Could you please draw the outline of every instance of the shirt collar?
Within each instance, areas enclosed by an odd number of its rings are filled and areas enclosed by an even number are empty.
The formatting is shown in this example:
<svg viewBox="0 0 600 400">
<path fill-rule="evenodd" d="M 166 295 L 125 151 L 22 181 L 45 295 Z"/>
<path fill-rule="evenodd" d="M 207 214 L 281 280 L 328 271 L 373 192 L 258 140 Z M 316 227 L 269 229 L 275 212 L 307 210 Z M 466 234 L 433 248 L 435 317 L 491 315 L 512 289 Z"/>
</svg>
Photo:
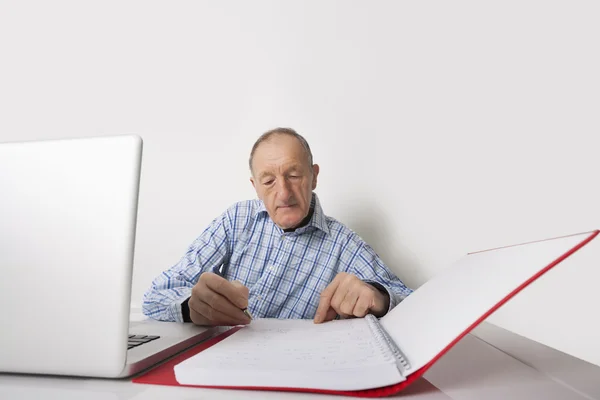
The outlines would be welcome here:
<svg viewBox="0 0 600 400">
<path fill-rule="evenodd" d="M 296 231 L 298 233 L 302 233 L 312 226 L 320 230 L 329 235 L 330 231 L 327 222 L 326 217 L 321 207 L 317 194 L 312 192 L 311 208 L 314 208 L 313 215 L 311 219 L 307 225 L 301 228 Z M 268 214 L 265 206 L 263 202 L 259 199 L 259 206 L 255 213 L 255 217 L 260 214 Z"/>
</svg>

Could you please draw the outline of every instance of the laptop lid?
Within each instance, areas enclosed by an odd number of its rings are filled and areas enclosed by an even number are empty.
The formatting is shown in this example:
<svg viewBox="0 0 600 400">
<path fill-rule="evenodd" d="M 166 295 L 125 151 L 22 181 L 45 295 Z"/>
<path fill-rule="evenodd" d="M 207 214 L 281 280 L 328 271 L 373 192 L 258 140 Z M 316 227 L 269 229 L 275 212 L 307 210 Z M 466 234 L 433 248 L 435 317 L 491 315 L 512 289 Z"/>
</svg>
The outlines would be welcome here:
<svg viewBox="0 0 600 400">
<path fill-rule="evenodd" d="M 0 371 L 15 372 L 104 376 L 118 376 L 125 364 L 126 358 L 132 271 L 142 148 L 142 139 L 136 136 L 107 137 L 6 143 L 0 144 L 0 303 L 2 309 L 2 328 L 0 332 Z"/>
</svg>

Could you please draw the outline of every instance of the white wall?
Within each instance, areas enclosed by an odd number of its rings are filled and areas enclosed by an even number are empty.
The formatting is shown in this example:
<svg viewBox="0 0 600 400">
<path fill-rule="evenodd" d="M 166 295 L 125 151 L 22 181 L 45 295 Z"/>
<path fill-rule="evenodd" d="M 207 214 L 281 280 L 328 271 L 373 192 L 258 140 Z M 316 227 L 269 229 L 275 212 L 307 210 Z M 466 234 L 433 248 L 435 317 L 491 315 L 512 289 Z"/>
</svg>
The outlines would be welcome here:
<svg viewBox="0 0 600 400">
<path fill-rule="evenodd" d="M 317 189 L 326 212 L 346 223 L 368 241 L 399 276 L 414 288 L 468 251 L 600 228 L 600 192 L 598 181 L 600 82 L 600 8 L 595 1 L 412 2 L 304 1 L 239 1 L 211 2 L 37 2 L 0 2 L 0 141 L 116 134 L 135 132 L 145 137 L 144 159 L 133 292 L 138 301 L 154 276 L 177 261 L 189 244 L 209 222 L 233 202 L 255 196 L 248 179 L 247 155 L 258 134 L 275 126 L 292 126 L 307 137 L 322 171 Z M 598 244 L 577 258 L 574 266 L 552 271 L 490 319 L 495 323 L 600 365 L 600 321 L 597 316 L 600 249 Z"/>
</svg>

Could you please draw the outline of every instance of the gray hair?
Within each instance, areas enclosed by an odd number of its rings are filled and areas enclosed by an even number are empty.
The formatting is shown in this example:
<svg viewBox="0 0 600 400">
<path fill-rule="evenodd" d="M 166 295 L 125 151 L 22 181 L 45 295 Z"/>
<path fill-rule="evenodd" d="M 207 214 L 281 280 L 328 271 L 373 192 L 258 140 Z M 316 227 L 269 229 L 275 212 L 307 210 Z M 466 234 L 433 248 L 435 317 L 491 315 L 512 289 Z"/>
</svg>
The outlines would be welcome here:
<svg viewBox="0 0 600 400">
<path fill-rule="evenodd" d="M 294 137 L 301 143 L 304 148 L 309 162 L 309 166 L 313 166 L 313 158 L 311 150 L 309 145 L 305 138 L 294 130 L 290 128 L 283 128 L 279 127 L 268 131 L 262 134 L 257 140 L 254 144 L 251 151 L 249 159 L 249 168 L 252 173 L 252 164 L 254 155 L 256 150 L 260 144 L 269 140 L 273 136 L 279 134 L 286 135 Z"/>
</svg>

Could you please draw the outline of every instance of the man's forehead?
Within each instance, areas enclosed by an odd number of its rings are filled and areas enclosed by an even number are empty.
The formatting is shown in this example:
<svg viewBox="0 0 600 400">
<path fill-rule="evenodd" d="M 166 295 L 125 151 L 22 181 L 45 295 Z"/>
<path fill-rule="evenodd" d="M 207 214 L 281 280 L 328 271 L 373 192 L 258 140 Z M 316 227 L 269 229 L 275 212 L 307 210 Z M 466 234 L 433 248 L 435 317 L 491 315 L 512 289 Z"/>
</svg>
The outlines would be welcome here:
<svg viewBox="0 0 600 400">
<path fill-rule="evenodd" d="M 304 169 L 304 165 L 298 162 L 289 160 L 291 161 L 279 163 L 268 163 L 260 164 L 255 166 L 257 176 L 261 177 L 269 175 L 274 175 L 280 173 L 284 173 L 292 171 L 299 171 Z"/>
</svg>

